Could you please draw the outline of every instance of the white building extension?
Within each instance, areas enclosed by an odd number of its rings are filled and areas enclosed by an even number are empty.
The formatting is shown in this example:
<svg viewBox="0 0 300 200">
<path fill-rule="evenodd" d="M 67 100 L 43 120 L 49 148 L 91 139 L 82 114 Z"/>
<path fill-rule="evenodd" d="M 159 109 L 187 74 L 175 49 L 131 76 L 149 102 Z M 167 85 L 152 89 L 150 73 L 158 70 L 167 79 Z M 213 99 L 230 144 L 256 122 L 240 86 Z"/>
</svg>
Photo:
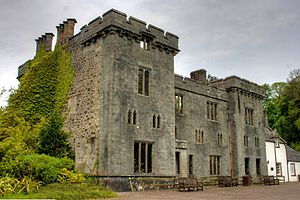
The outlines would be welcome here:
<svg viewBox="0 0 300 200">
<path fill-rule="evenodd" d="M 288 173 L 287 162 L 287 157 L 286 142 L 274 131 L 270 128 L 266 128 L 265 131 L 266 154 L 267 165 L 268 171 L 268 175 L 272 175 L 277 177 L 278 178 L 282 181 L 288 181 L 288 177 L 289 177 Z"/>
<path fill-rule="evenodd" d="M 300 153 L 291 148 L 287 146 L 287 151 L 288 169 L 288 180 L 291 181 L 300 181 Z"/>
</svg>

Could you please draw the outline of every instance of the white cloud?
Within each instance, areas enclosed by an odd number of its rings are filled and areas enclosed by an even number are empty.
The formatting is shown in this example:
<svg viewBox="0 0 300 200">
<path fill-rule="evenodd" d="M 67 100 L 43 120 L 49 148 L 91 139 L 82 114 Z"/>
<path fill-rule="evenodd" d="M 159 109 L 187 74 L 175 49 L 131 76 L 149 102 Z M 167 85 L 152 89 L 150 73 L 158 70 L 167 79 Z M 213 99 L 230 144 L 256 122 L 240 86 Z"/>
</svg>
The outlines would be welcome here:
<svg viewBox="0 0 300 200">
<path fill-rule="evenodd" d="M 93 19 L 110 9 L 114 8 L 148 22 L 175 34 L 180 37 L 179 44 L 181 51 L 175 58 L 175 72 L 184 75 L 188 75 L 190 71 L 200 68 L 207 68 L 208 73 L 221 77 L 234 74 L 259 83 L 281 81 L 285 81 L 291 69 L 300 67 L 300 37 L 300 14 L 298 10 L 300 6 L 300 1 L 294 0 L 253 0 L 249 1 L 231 0 L 224 1 L 220 0 L 137 0 L 126 1 L 112 0 L 66 0 L 54 1 L 26 0 L 0 0 L 0 28 L 0 86 L 16 85 L 17 67 L 35 55 L 35 38 L 46 32 L 52 32 L 56 34 L 55 26 L 71 16 L 77 19 L 76 31 Z"/>
</svg>

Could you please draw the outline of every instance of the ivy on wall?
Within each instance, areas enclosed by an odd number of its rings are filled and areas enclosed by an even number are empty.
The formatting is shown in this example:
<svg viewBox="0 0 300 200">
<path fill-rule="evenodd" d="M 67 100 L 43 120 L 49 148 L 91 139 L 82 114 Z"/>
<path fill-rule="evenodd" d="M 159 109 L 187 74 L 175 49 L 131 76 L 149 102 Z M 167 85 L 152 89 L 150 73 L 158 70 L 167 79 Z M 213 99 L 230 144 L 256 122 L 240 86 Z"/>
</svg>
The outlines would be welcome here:
<svg viewBox="0 0 300 200">
<path fill-rule="evenodd" d="M 53 52 L 39 51 L 34 59 L 27 63 L 29 70 L 21 78 L 19 88 L 13 91 L 8 101 L 8 106 L 0 110 L 0 162 L 6 159 L 10 159 L 20 154 L 27 154 L 31 152 L 36 152 L 58 157 L 62 157 L 70 154 L 70 147 L 67 141 L 68 135 L 62 129 L 64 118 L 62 115 L 70 87 L 72 83 L 74 74 L 71 62 L 71 54 L 60 47 L 56 47 Z"/>
</svg>

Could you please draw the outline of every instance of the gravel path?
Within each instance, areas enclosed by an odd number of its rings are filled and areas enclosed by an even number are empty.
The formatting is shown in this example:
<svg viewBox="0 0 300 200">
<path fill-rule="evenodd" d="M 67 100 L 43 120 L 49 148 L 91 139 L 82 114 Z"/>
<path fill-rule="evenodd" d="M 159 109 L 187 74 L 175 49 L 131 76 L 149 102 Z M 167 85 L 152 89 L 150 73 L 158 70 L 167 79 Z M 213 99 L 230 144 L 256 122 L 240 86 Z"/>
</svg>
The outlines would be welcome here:
<svg viewBox="0 0 300 200">
<path fill-rule="evenodd" d="M 270 186 L 248 186 L 228 187 L 224 188 L 214 187 L 204 187 L 204 191 L 184 192 L 180 192 L 176 190 L 166 190 L 138 192 L 127 192 L 117 193 L 121 196 L 112 199 L 119 200 L 156 200 L 160 199 L 165 200 L 242 200 L 256 200 L 260 199 L 267 200 L 300 200 L 300 182 L 294 182 L 292 183 L 284 183 L 280 185 Z"/>
</svg>

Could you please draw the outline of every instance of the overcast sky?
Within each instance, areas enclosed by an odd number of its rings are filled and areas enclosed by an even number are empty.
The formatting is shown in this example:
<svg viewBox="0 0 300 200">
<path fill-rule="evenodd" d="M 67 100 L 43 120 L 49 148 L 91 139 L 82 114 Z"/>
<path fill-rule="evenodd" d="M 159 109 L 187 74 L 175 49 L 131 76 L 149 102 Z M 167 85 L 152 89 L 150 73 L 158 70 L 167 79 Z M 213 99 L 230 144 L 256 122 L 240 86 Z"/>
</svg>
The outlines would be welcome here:
<svg viewBox="0 0 300 200">
<path fill-rule="evenodd" d="M 175 73 L 188 76 L 191 71 L 203 68 L 210 74 L 221 78 L 232 75 L 236 75 L 259 84 L 286 81 L 290 70 L 300 68 L 300 0 L 129 0 L 59 0 L 55 1 L 33 0 L 0 0 L 0 88 L 17 87 L 18 83 L 16 79 L 18 67 L 27 60 L 34 57 L 36 44 L 35 39 L 46 32 L 52 32 L 56 35 L 56 26 L 67 18 L 77 18 L 76 34 L 81 27 L 110 9 L 115 8 L 131 16 L 138 18 L 179 36 L 179 47 L 181 51 L 175 58 Z M 3 101 L 3 95 L 0 99 L 0 106 Z"/>
</svg>

